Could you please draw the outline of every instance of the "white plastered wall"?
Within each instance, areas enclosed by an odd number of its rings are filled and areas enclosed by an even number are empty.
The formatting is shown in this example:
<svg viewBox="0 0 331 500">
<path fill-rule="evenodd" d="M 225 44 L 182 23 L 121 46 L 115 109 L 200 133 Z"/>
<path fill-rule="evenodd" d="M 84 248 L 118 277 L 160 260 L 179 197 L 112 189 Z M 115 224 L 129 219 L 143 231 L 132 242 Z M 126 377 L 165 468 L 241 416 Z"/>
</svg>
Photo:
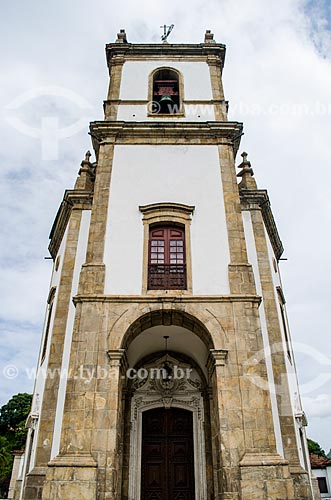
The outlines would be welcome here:
<svg viewBox="0 0 331 500">
<path fill-rule="evenodd" d="M 197 122 L 215 121 L 215 117 L 214 106 L 209 104 L 199 103 L 195 104 L 185 104 L 184 109 L 184 116 L 168 115 L 170 116 L 162 116 L 162 121 L 174 121 Z M 121 104 L 118 109 L 117 119 L 124 121 L 147 121 L 151 120 L 153 121 L 158 119 L 157 115 L 151 117 L 148 114 L 148 105 L 142 104 Z"/>
<path fill-rule="evenodd" d="M 117 119 L 127 121 L 137 121 L 154 120 L 157 118 L 148 116 L 148 108 L 146 104 L 125 103 L 125 101 L 148 101 L 149 77 L 152 71 L 160 67 L 170 67 L 176 69 L 182 74 L 184 87 L 184 97 L 185 101 L 208 101 L 212 100 L 212 91 L 210 74 L 208 64 L 200 61 L 192 62 L 164 60 L 150 61 L 126 61 L 123 66 L 120 95 L 120 100 L 123 101 L 119 106 Z M 214 107 L 207 103 L 198 103 L 194 104 L 185 104 L 185 116 L 177 116 L 173 115 L 166 118 L 166 120 L 195 121 L 210 121 L 215 120 Z"/>
<path fill-rule="evenodd" d="M 191 230 L 192 277 L 194 294 L 229 294 L 228 265 L 230 260 L 218 150 L 217 146 L 175 146 L 126 145 L 115 146 L 107 222 L 104 260 L 106 267 L 105 294 L 142 294 L 143 254 L 143 231 L 142 215 L 139 210 L 138 206 L 159 202 L 173 202 L 196 206 L 192 217 Z"/>
</svg>

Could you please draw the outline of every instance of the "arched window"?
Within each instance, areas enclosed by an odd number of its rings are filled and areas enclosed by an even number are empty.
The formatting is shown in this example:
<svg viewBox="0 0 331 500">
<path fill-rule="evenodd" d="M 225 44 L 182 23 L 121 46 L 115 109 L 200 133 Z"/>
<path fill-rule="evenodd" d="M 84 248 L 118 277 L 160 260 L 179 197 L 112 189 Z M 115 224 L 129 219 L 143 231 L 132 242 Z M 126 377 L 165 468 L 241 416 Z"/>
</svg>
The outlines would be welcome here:
<svg viewBox="0 0 331 500">
<path fill-rule="evenodd" d="M 160 290 L 175 290 L 185 294 L 192 294 L 192 274 L 190 232 L 191 217 L 196 207 L 174 202 L 158 202 L 138 207 L 143 215 L 144 233 L 143 268 L 142 293 L 158 294 Z"/>
<path fill-rule="evenodd" d="M 164 68 L 156 71 L 153 76 L 153 98 L 154 104 L 152 114 L 175 114 L 180 112 L 180 95 L 179 74 L 174 70 L 168 68 Z"/>
<path fill-rule="evenodd" d="M 149 234 L 149 248 L 148 271 L 148 289 L 152 290 L 169 289 L 187 289 L 186 270 L 185 245 L 185 233 L 184 226 L 162 225 L 164 226 L 151 226 Z"/>
</svg>

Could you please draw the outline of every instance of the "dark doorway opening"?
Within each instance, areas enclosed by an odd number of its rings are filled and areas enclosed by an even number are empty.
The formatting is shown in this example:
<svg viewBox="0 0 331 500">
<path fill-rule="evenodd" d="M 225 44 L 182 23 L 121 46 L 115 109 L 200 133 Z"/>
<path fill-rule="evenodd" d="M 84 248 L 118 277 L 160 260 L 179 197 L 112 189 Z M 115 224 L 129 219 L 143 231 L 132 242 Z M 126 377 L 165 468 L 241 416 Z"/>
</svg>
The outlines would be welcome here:
<svg viewBox="0 0 331 500">
<path fill-rule="evenodd" d="M 193 425 L 192 412 L 177 408 L 166 409 L 161 407 L 143 413 L 142 429 L 141 500 L 195 500 L 194 475 Z"/>
</svg>

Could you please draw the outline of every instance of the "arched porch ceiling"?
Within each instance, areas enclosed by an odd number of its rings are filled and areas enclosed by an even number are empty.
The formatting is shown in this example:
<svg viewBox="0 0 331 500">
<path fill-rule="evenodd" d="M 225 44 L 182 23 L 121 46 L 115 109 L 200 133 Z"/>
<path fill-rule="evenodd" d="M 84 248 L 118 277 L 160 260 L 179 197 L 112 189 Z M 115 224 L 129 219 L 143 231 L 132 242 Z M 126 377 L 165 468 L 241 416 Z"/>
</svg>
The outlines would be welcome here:
<svg viewBox="0 0 331 500">
<path fill-rule="evenodd" d="M 188 329 L 174 325 L 165 326 L 163 325 L 158 325 L 146 329 L 133 339 L 127 350 L 127 356 L 128 362 L 131 367 L 135 366 L 139 360 L 153 353 L 165 350 L 165 341 L 164 336 L 169 336 L 168 343 L 168 347 L 169 351 L 181 353 L 193 359 L 200 367 L 206 377 L 207 377 L 206 365 L 209 351 L 205 344 L 198 336 Z"/>
</svg>

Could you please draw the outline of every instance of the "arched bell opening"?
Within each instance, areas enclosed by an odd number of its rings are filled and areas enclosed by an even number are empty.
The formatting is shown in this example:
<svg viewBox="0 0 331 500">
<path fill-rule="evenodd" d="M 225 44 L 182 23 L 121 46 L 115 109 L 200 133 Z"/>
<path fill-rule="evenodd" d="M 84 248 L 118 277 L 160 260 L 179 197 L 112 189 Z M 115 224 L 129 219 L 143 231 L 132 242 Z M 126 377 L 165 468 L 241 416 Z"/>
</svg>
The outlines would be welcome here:
<svg viewBox="0 0 331 500">
<path fill-rule="evenodd" d="M 156 485 L 155 494 L 165 494 L 167 499 L 174 498 L 177 488 L 181 489 L 193 500 L 206 500 L 214 495 L 213 480 L 210 405 L 210 385 L 207 365 L 213 345 L 210 334 L 196 318 L 186 316 L 175 311 L 156 311 L 140 318 L 129 328 L 122 345 L 126 350 L 128 366 L 126 385 L 124 397 L 123 462 L 122 495 L 130 500 L 141 500 L 152 493 L 146 490 L 146 475 L 150 474 L 154 466 L 146 455 L 146 448 L 143 442 L 144 418 L 145 412 L 155 409 L 162 422 L 165 417 L 169 429 L 176 424 L 178 416 L 175 409 L 183 409 L 183 421 L 192 422 L 193 464 L 186 463 L 186 454 L 182 453 L 185 447 L 190 447 L 190 430 L 183 429 L 183 446 L 178 445 L 178 453 L 175 459 L 171 458 L 174 448 L 168 443 L 172 440 L 166 435 L 160 437 L 159 444 L 168 458 L 163 455 L 159 457 L 164 466 L 166 482 L 160 485 L 168 489 L 166 493 L 156 489 L 161 487 Z M 194 485 L 185 490 L 186 473 L 190 474 L 193 469 Z M 184 461 L 178 468 L 178 482 L 174 481 L 173 462 Z M 173 319 L 182 325 L 173 324 Z M 188 322 L 193 330 L 187 328 Z"/>
<path fill-rule="evenodd" d="M 152 99 L 154 103 L 152 114 L 177 114 L 181 112 L 181 103 L 182 95 L 181 97 L 182 86 L 179 72 L 171 68 L 164 67 L 158 69 L 153 73 L 152 86 Z"/>
</svg>

